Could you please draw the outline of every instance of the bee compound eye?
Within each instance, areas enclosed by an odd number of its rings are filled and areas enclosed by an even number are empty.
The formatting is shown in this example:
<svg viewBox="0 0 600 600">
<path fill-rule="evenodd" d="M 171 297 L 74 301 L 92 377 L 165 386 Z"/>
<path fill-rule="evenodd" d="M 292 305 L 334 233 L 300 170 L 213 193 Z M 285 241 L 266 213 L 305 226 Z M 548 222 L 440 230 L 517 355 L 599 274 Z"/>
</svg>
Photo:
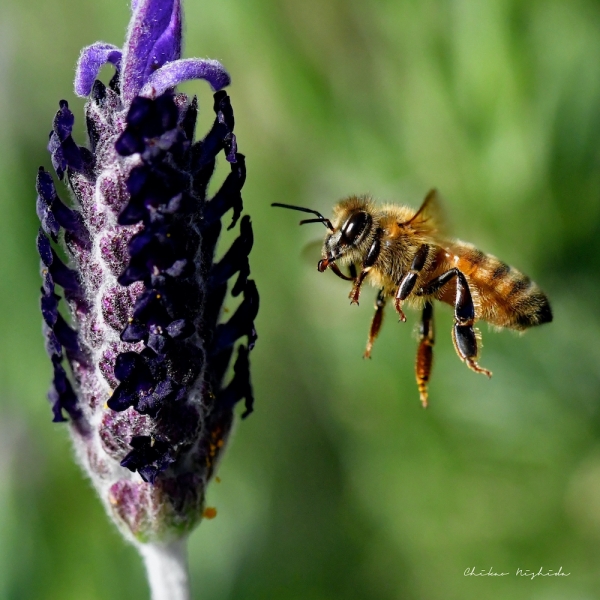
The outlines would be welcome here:
<svg viewBox="0 0 600 600">
<path fill-rule="evenodd" d="M 370 217 L 368 213 L 362 211 L 354 214 L 344 223 L 341 233 L 342 242 L 348 245 L 354 244 L 357 239 L 364 231 L 370 221 Z"/>
</svg>

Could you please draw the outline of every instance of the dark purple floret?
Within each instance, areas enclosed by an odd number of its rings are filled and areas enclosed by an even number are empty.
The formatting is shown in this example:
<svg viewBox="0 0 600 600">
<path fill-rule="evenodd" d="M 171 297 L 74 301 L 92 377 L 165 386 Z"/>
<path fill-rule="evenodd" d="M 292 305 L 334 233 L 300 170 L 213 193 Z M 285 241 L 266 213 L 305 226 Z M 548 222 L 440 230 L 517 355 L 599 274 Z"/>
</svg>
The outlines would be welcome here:
<svg viewBox="0 0 600 600">
<path fill-rule="evenodd" d="M 73 299 L 82 298 L 82 292 L 78 274 L 75 270 L 68 268 L 58 256 L 52 247 L 48 239 L 40 228 L 37 240 L 37 245 L 41 260 L 43 264 L 52 278 L 54 283 L 63 287 L 66 296 Z"/>
<path fill-rule="evenodd" d="M 237 153 L 235 162 L 231 164 L 231 172 L 227 177 L 224 183 L 215 196 L 207 206 L 204 212 L 203 227 L 203 232 L 218 223 L 220 227 L 220 219 L 225 215 L 228 210 L 233 209 L 233 219 L 227 230 L 232 229 L 235 225 L 241 214 L 243 205 L 241 195 L 241 190 L 245 182 L 246 174 L 244 155 Z M 212 165 L 207 178 L 209 179 L 212 172 Z M 204 169 L 200 169 L 198 173 L 202 173 Z"/>
<path fill-rule="evenodd" d="M 213 351 L 216 355 L 224 349 L 230 347 L 242 336 L 247 336 L 249 350 L 253 349 L 257 336 L 254 326 L 254 320 L 258 312 L 259 304 L 259 298 L 256 286 L 252 280 L 247 280 L 244 290 L 243 301 L 230 319 L 225 323 L 220 324 L 216 327 Z"/>
<path fill-rule="evenodd" d="M 148 436 L 134 436 L 129 445 L 134 449 L 121 461 L 120 465 L 127 468 L 133 472 L 138 471 L 144 480 L 153 484 L 158 474 L 175 461 L 169 444 L 162 440 Z"/>
<path fill-rule="evenodd" d="M 250 269 L 248 257 L 253 245 L 253 234 L 250 219 L 246 214 L 241 221 L 240 226 L 240 235 L 234 242 L 230 248 L 219 262 L 212 267 L 209 285 L 212 287 L 218 286 L 228 281 L 237 272 L 239 272 L 238 278 L 231 292 L 233 296 L 237 296 L 243 291 Z"/>
<path fill-rule="evenodd" d="M 249 416 L 253 411 L 254 398 L 250 382 L 249 363 L 248 356 L 249 350 L 243 345 L 239 347 L 238 354 L 234 367 L 234 377 L 225 389 L 218 396 L 217 401 L 220 408 L 225 410 L 233 408 L 241 399 L 245 399 L 245 410 L 241 418 Z"/>
<path fill-rule="evenodd" d="M 54 376 L 52 386 L 49 392 L 48 397 L 52 406 L 53 418 L 53 422 L 63 422 L 67 420 L 62 413 L 64 409 L 74 421 L 81 417 L 81 412 L 77 405 L 77 399 L 70 382 L 67 377 L 66 373 L 58 361 L 53 360 Z"/>
<path fill-rule="evenodd" d="M 58 196 L 51 176 L 44 168 L 40 166 L 36 182 L 36 188 L 38 195 L 36 207 L 38 216 L 41 222 L 43 231 L 56 242 L 61 227 L 67 232 L 71 240 L 87 250 L 90 250 L 90 238 L 80 213 L 67 207 Z"/>
<path fill-rule="evenodd" d="M 52 131 L 49 138 L 48 149 L 51 153 L 52 163 L 59 179 L 62 179 L 67 167 L 74 171 L 82 171 L 86 168 L 90 167 L 93 160 L 93 156 L 89 150 L 85 148 L 81 148 L 77 146 L 71 135 L 74 119 L 73 113 L 69 110 L 67 101 L 61 100 L 59 104 L 60 107 L 55 117 Z"/>
<path fill-rule="evenodd" d="M 176 128 L 180 113 L 172 100 L 171 94 L 166 94 L 154 100 L 138 96 L 132 101 L 127 117 L 127 128 L 117 141 L 115 145 L 117 152 L 123 156 L 128 156 L 135 153 L 145 153 L 148 141 Z"/>
</svg>

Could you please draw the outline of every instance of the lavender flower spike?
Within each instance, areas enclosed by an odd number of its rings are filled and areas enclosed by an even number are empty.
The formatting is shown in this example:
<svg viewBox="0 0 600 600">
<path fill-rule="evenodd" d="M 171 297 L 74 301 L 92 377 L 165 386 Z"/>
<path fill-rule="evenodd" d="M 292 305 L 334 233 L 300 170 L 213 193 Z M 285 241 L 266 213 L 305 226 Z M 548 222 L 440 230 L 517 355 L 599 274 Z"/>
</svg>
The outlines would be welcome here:
<svg viewBox="0 0 600 600">
<path fill-rule="evenodd" d="M 147 565 L 154 598 L 186 598 L 185 537 L 203 517 L 205 492 L 231 431 L 236 403 L 244 400 L 243 418 L 254 410 L 248 358 L 257 338 L 254 326 L 259 300 L 247 260 L 254 240 L 249 216 L 240 219 L 240 236 L 218 262 L 213 259 L 223 216 L 232 210 L 231 229 L 243 213 L 241 190 L 246 177 L 244 156 L 237 151 L 233 113 L 228 94 L 221 90 L 230 80 L 220 63 L 211 60 L 181 59 L 181 8 L 179 0 L 136 0 L 124 49 L 99 42 L 82 50 L 74 83 L 77 95 L 90 96 L 85 107 L 88 144 L 80 147 L 72 137 L 74 118 L 65 100 L 59 103 L 48 145 L 56 175 L 71 189 L 72 205 L 61 200 L 51 175 L 41 166 L 37 178 L 37 211 L 41 224 L 38 241 L 43 282 L 41 304 L 47 349 L 52 361 L 53 381 L 49 396 L 54 422 L 69 420 L 76 451 L 110 515 L 128 539 L 138 545 Z M 194 78 L 204 79 L 214 88 L 214 124 L 202 140 L 194 141 L 197 101 L 175 91 L 176 84 Z M 216 195 L 207 199 L 208 184 L 220 152 L 232 168 Z M 230 319 L 221 323 L 221 308 L 232 276 L 231 294 L 242 298 Z M 105 62 L 116 66 L 115 75 L 107 86 L 95 78 Z M 61 316 L 57 287 L 61 288 L 71 322 Z M 65 263 L 52 245 L 62 241 L 69 260 Z"/>
</svg>

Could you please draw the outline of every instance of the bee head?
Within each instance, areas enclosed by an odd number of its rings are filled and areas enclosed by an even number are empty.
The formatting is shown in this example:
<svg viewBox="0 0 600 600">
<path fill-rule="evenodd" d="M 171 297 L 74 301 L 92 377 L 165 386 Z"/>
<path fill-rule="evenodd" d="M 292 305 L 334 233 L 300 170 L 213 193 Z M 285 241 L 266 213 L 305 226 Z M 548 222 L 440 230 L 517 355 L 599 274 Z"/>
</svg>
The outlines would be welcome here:
<svg viewBox="0 0 600 600">
<path fill-rule="evenodd" d="M 370 206 L 368 198 L 352 196 L 338 203 L 334 208 L 334 223 L 313 209 L 278 203 L 273 203 L 272 206 L 281 207 L 313 214 L 317 217 L 300 221 L 300 225 L 308 223 L 323 223 L 328 231 L 323 245 L 322 258 L 318 265 L 318 269 L 321 273 L 329 267 L 339 274 L 335 261 L 343 259 L 350 263 L 361 251 L 368 238 L 373 226 L 373 218 L 369 210 Z"/>
<path fill-rule="evenodd" d="M 361 209 L 355 209 L 348 211 L 343 211 L 335 220 L 336 224 L 339 224 L 332 232 L 328 233 L 325 239 L 322 253 L 324 258 L 335 261 L 343 257 L 352 258 L 349 256 L 361 248 L 362 244 L 369 234 L 371 230 L 373 221 L 371 214 L 365 210 Z"/>
</svg>

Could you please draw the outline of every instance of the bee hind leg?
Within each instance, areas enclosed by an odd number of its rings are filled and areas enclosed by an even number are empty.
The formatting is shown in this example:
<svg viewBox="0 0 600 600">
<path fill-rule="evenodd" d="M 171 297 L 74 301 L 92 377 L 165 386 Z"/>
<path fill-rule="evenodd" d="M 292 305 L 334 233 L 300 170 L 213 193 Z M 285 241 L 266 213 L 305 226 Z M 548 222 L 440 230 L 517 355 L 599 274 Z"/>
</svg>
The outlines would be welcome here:
<svg viewBox="0 0 600 600">
<path fill-rule="evenodd" d="M 476 334 L 472 325 L 462 325 L 455 322 L 452 332 L 452 336 L 455 349 L 460 358 L 466 363 L 469 368 L 475 372 L 483 374 L 491 379 L 492 372 L 479 366 L 476 360 L 478 353 L 478 347 Z"/>
<path fill-rule="evenodd" d="M 433 306 L 431 302 L 427 301 L 423 309 L 421 321 L 419 328 L 419 345 L 416 358 L 415 371 L 417 384 L 420 395 L 420 400 L 425 409 L 428 405 L 428 380 L 429 382 L 433 361 L 433 347 L 435 342 L 434 333 Z"/>
<path fill-rule="evenodd" d="M 475 314 L 474 305 L 468 283 L 464 274 L 456 268 L 453 268 L 423 286 L 419 291 L 419 295 L 427 296 L 435 293 L 456 276 L 457 282 L 456 286 L 455 313 L 454 317 L 455 321 L 452 332 L 452 336 L 455 349 L 460 359 L 472 370 L 490 377 L 493 375 L 490 371 L 479 366 L 476 360 L 478 355 L 478 343 L 474 328 Z"/>
<path fill-rule="evenodd" d="M 374 342 L 378 335 L 382 325 L 384 312 L 384 309 L 387 299 L 384 294 L 383 288 L 378 293 L 375 304 L 376 310 L 372 320 L 367 345 L 363 358 L 371 358 L 371 353 Z"/>
</svg>

